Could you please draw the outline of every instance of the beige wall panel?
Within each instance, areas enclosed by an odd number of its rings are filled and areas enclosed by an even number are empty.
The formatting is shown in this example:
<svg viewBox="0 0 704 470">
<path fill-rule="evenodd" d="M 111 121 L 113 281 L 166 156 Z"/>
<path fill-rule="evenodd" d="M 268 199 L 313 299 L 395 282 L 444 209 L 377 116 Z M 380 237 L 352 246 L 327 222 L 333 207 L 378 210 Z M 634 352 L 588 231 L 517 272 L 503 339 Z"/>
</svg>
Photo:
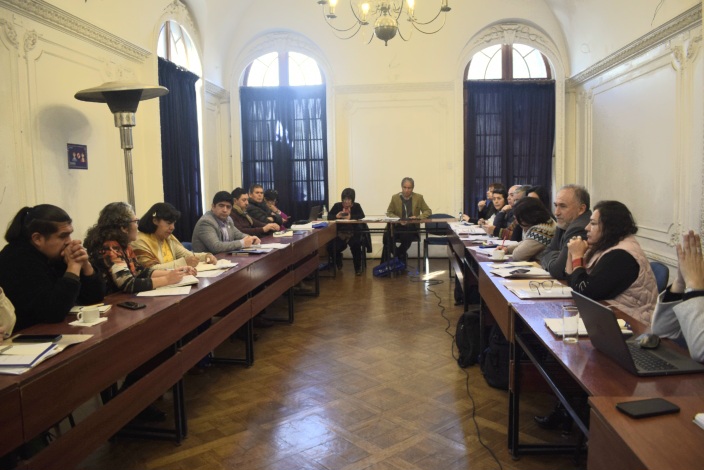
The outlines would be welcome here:
<svg viewBox="0 0 704 470">
<path fill-rule="evenodd" d="M 667 64 L 647 74 L 622 83 L 603 92 L 594 94 L 593 115 L 592 195 L 594 202 L 604 199 L 615 199 L 624 202 L 635 215 L 641 227 L 666 235 L 675 210 L 676 167 L 672 164 L 677 147 L 676 136 L 676 74 Z M 658 92 L 652 93 L 655 88 Z"/>
</svg>

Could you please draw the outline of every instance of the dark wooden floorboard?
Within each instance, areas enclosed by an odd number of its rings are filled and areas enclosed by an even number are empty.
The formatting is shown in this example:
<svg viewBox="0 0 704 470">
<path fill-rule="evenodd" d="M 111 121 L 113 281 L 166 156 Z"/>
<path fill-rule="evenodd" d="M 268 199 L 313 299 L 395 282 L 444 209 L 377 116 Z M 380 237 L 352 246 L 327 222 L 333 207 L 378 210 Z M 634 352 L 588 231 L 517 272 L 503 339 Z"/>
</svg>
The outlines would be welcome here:
<svg viewBox="0 0 704 470">
<path fill-rule="evenodd" d="M 256 330 L 260 338 L 255 344 L 255 363 L 253 367 L 214 365 L 205 374 L 185 377 L 189 436 L 180 446 L 167 442 L 119 438 L 101 447 L 82 463 L 81 468 L 109 470 L 147 469 L 378 470 L 424 470 L 499 469 L 491 454 L 479 442 L 473 412 L 482 440 L 506 469 L 550 469 L 577 468 L 568 456 L 526 456 L 515 462 L 507 451 L 507 393 L 487 387 L 477 366 L 461 370 L 452 355 L 452 335 L 461 310 L 452 299 L 454 284 L 445 271 L 437 272 L 432 286 L 406 275 L 393 279 L 374 279 L 369 268 L 363 277 L 355 277 L 349 259 L 336 279 L 321 279 L 321 297 L 297 297 L 295 324 Z M 558 433 L 536 429 L 531 416 L 549 411 L 553 403 L 552 397 L 534 394 L 522 404 L 522 442 L 566 442 Z M 218 354 L 242 354 L 242 344 L 238 340 L 218 347 Z M 285 315 L 285 302 L 281 301 L 268 311 L 267 315 Z M 168 393 L 156 405 L 168 412 L 172 403 Z M 431 268 L 447 269 L 446 260 L 433 260 Z M 474 408 L 467 392 L 467 383 L 474 399 Z M 439 300 L 446 309 L 443 316 Z"/>
</svg>

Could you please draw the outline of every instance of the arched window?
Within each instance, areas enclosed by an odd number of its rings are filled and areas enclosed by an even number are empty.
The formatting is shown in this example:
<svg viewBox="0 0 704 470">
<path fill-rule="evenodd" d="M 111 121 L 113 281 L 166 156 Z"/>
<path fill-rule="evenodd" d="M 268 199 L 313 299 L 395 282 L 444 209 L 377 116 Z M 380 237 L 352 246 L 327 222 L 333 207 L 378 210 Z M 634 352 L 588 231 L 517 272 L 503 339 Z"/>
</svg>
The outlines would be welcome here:
<svg viewBox="0 0 704 470">
<path fill-rule="evenodd" d="M 307 219 L 312 206 L 327 204 L 328 182 L 327 167 L 326 104 L 324 80 L 320 68 L 314 59 L 304 54 L 291 51 L 267 53 L 257 58 L 244 69 L 240 93 L 240 104 L 242 128 L 242 171 L 244 188 L 259 183 L 266 189 L 277 189 L 279 196 L 280 208 L 291 215 L 294 220 Z"/>
<path fill-rule="evenodd" d="M 551 70 L 548 59 L 538 50 L 530 46 L 519 44 L 505 45 L 490 46 L 476 53 L 468 64 L 465 79 L 470 80 L 492 80 L 552 79 Z"/>
<path fill-rule="evenodd" d="M 272 52 L 261 56 L 254 60 L 245 70 L 243 84 L 249 87 L 274 86 L 306 86 L 323 84 L 322 74 L 316 61 L 310 57 L 296 52 Z"/>
<path fill-rule="evenodd" d="M 163 186 L 164 190 L 164 200 L 174 205 L 181 213 L 181 217 L 173 234 L 178 238 L 187 241 L 191 239 L 192 230 L 202 213 L 204 205 L 202 163 L 202 102 L 201 98 L 203 85 L 201 60 L 190 36 L 180 24 L 170 19 L 162 25 L 157 44 L 157 53 L 159 57 L 159 83 L 169 89 L 169 94 L 160 99 Z"/>
<path fill-rule="evenodd" d="M 489 185 L 494 182 L 502 182 L 505 186 L 520 185 L 542 186 L 549 192 L 550 188 L 555 127 L 555 86 L 549 61 L 538 49 L 524 44 L 500 44 L 487 47 L 474 54 L 466 68 L 464 90 L 465 128 L 464 203 L 467 210 L 475 214 L 478 201 L 482 200 Z"/>
</svg>

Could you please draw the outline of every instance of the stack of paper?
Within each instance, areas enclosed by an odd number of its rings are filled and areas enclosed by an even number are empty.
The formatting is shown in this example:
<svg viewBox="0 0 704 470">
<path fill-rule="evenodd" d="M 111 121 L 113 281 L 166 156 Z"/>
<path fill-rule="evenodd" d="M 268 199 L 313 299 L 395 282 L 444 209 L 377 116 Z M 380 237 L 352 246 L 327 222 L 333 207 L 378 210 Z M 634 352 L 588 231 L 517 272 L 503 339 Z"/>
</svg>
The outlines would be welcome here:
<svg viewBox="0 0 704 470">
<path fill-rule="evenodd" d="M 112 305 L 110 304 L 106 305 L 104 304 L 94 304 L 96 305 L 82 306 L 75 306 L 71 308 L 70 313 L 75 314 L 79 313 L 82 310 L 87 310 L 91 309 L 96 308 L 98 309 L 101 315 L 105 313 L 111 309 Z"/>
<path fill-rule="evenodd" d="M 201 262 L 198 264 L 196 268 L 199 273 L 203 271 L 219 270 L 223 270 L 228 269 L 232 267 L 236 267 L 238 263 L 233 263 L 232 261 L 225 259 L 219 259 L 216 264 L 212 264 Z"/>
<path fill-rule="evenodd" d="M 18 375 L 23 373 L 47 359 L 57 354 L 70 345 L 81 343 L 92 337 L 92 335 L 64 334 L 60 340 L 56 343 L 41 343 L 13 344 L 0 348 L 0 374 Z M 35 359 L 30 361 L 30 365 L 15 365 L 10 363 L 15 362 L 26 361 L 34 355 Z M 23 359 L 12 358 L 13 355 L 24 357 Z M 43 349 L 43 352 L 37 353 Z"/>
<path fill-rule="evenodd" d="M 509 267 L 505 267 L 493 269 L 490 272 L 495 275 L 505 278 L 550 278 L 550 273 L 541 268 L 532 266 L 526 267 L 515 267 L 511 266 Z"/>
<path fill-rule="evenodd" d="M 563 331 L 563 326 L 562 318 L 545 318 L 545 324 L 551 331 L 551 332 L 557 336 L 562 337 Z M 619 319 L 619 326 L 621 327 L 621 331 L 624 336 L 628 336 L 633 334 L 632 330 L 629 329 L 628 326 L 623 320 Z M 587 336 L 588 333 L 582 319 L 580 317 L 579 321 L 578 332 L 579 336 Z"/>
</svg>

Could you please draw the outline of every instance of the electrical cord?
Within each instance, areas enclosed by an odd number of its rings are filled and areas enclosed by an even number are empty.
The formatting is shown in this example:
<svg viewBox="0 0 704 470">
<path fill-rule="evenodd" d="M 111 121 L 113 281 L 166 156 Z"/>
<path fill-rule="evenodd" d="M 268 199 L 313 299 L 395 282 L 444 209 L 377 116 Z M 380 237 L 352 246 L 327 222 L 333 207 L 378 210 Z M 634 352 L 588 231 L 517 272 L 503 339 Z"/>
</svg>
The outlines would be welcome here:
<svg viewBox="0 0 704 470">
<path fill-rule="evenodd" d="M 471 416 L 477 435 L 478 441 L 489 453 L 497 464 L 499 469 L 503 470 L 503 466 L 493 451 L 486 445 L 482 439 L 480 429 L 476 419 L 476 404 L 470 389 L 469 382 L 470 377 L 468 373 L 465 369 L 461 369 L 466 376 L 465 381 L 466 391 L 472 405 L 472 412 Z M 427 285 L 426 290 L 432 293 L 438 300 L 437 306 L 440 308 L 440 316 L 445 319 L 447 325 L 445 329 L 446 334 L 451 337 L 451 355 L 456 362 L 458 358 L 455 354 L 455 346 L 456 344 L 455 337 L 451 332 L 451 320 L 445 315 L 446 308 L 442 303 L 442 298 L 433 290 L 429 286 L 441 284 L 445 281 L 435 280 L 425 280 Z M 410 282 L 421 282 L 413 279 Z"/>
</svg>

